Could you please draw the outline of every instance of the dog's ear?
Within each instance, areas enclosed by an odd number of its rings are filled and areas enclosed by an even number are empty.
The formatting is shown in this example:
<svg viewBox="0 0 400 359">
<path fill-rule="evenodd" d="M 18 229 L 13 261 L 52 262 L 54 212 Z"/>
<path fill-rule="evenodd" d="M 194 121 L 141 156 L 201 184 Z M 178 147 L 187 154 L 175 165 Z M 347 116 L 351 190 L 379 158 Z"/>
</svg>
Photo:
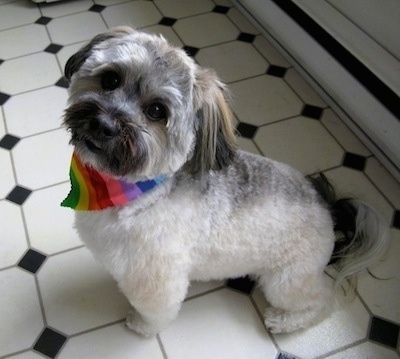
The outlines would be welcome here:
<svg viewBox="0 0 400 359">
<path fill-rule="evenodd" d="M 209 170 L 219 170 L 229 165 L 233 158 L 236 150 L 236 138 L 233 123 L 233 115 L 230 108 L 228 91 L 222 83 L 218 79 L 214 71 L 207 69 L 197 68 L 196 81 L 194 91 L 195 107 L 197 111 L 196 128 L 197 129 L 196 140 L 193 157 L 187 164 L 187 170 L 192 173 L 203 173 Z"/>
<path fill-rule="evenodd" d="M 84 46 L 75 54 L 69 58 L 65 66 L 64 74 L 67 80 L 70 81 L 73 74 L 79 70 L 82 65 L 90 56 L 95 46 L 105 41 L 117 36 L 123 36 L 135 32 L 132 28 L 125 26 L 122 26 L 113 28 L 106 32 L 95 36 L 89 43 Z"/>
</svg>

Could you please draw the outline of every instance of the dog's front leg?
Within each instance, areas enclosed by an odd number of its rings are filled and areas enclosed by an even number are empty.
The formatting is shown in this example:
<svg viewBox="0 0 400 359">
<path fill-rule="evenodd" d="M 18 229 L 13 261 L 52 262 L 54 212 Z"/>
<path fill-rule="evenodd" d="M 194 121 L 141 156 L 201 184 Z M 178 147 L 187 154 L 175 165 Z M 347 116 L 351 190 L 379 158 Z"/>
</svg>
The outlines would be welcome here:
<svg viewBox="0 0 400 359">
<path fill-rule="evenodd" d="M 181 275 L 176 276 L 176 274 L 167 278 L 163 272 L 161 281 L 159 276 L 156 280 L 147 277 L 147 280 L 133 281 L 129 281 L 129 285 L 119 285 L 125 294 L 133 307 L 129 312 L 126 319 L 126 327 L 144 336 L 151 336 L 155 335 L 164 329 L 176 318 L 185 298 L 189 284 L 189 280 Z"/>
<path fill-rule="evenodd" d="M 167 327 L 176 317 L 181 307 L 182 302 L 169 307 L 153 309 L 145 308 L 139 308 L 135 307 L 131 309 L 128 313 L 125 324 L 127 328 L 131 329 L 137 333 L 147 337 L 155 335 Z"/>
</svg>

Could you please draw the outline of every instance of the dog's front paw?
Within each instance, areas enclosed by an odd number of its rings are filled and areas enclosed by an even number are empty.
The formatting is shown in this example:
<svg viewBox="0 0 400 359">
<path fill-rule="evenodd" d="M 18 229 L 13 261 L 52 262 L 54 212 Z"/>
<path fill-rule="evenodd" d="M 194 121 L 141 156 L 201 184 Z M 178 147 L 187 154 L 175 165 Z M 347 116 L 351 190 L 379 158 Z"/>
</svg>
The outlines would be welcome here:
<svg viewBox="0 0 400 359">
<path fill-rule="evenodd" d="M 268 331 L 275 334 L 292 332 L 299 329 L 304 328 L 308 324 L 305 319 L 308 317 L 301 312 L 293 312 L 275 308 L 267 308 L 264 316 L 265 320 L 265 325 Z M 302 314 L 305 316 L 302 318 Z"/>
<path fill-rule="evenodd" d="M 286 332 L 285 317 L 285 311 L 274 308 L 268 308 L 265 313 L 264 315 L 265 321 L 264 320 L 265 324 L 267 330 L 272 333 L 281 333 Z"/>
<path fill-rule="evenodd" d="M 159 333 L 160 329 L 149 323 L 144 320 L 140 313 L 135 310 L 136 309 L 131 309 L 128 313 L 126 318 L 125 325 L 128 329 L 132 330 L 141 335 L 146 337 L 150 337 L 155 335 Z"/>
</svg>

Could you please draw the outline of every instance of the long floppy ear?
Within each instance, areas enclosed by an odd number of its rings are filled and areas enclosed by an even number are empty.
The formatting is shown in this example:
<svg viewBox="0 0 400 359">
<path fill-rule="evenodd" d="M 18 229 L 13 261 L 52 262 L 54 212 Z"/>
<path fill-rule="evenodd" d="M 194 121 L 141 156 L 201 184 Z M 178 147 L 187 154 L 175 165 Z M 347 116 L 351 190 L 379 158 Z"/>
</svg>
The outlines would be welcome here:
<svg viewBox="0 0 400 359">
<path fill-rule="evenodd" d="M 203 173 L 210 170 L 219 170 L 230 164 L 236 151 L 236 138 L 233 123 L 233 115 L 229 105 L 227 89 L 218 79 L 214 71 L 207 69 L 198 68 L 194 92 L 195 104 L 197 111 L 197 135 L 193 158 L 187 163 L 187 170 L 192 173 Z"/>
<path fill-rule="evenodd" d="M 120 27 L 115 27 L 104 33 L 95 36 L 89 43 L 84 46 L 75 54 L 69 58 L 65 66 L 64 74 L 67 80 L 70 81 L 73 74 L 78 71 L 85 61 L 89 58 L 92 53 L 94 47 L 102 42 L 117 36 L 121 36 L 129 34 L 135 31 L 131 28 L 126 26 L 118 26 Z"/>
</svg>

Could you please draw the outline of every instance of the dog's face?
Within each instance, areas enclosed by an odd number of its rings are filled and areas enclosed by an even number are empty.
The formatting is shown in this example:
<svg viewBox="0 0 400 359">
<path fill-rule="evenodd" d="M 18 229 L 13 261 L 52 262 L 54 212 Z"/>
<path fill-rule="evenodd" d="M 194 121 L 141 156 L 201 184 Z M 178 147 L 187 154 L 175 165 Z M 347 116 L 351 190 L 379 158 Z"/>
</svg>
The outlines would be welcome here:
<svg viewBox="0 0 400 359">
<path fill-rule="evenodd" d="M 222 168 L 231 161 L 235 148 L 231 114 L 225 98 L 225 90 L 212 71 L 202 69 L 182 50 L 172 47 L 161 37 L 136 31 L 126 27 L 119 27 L 97 36 L 87 45 L 69 59 L 66 65 L 65 74 L 70 83 L 69 94 L 69 104 L 65 114 L 65 124 L 71 133 L 71 141 L 82 160 L 96 168 L 116 176 L 137 180 L 154 178 L 160 175 L 170 175 L 182 169 L 192 173 Z"/>
</svg>

